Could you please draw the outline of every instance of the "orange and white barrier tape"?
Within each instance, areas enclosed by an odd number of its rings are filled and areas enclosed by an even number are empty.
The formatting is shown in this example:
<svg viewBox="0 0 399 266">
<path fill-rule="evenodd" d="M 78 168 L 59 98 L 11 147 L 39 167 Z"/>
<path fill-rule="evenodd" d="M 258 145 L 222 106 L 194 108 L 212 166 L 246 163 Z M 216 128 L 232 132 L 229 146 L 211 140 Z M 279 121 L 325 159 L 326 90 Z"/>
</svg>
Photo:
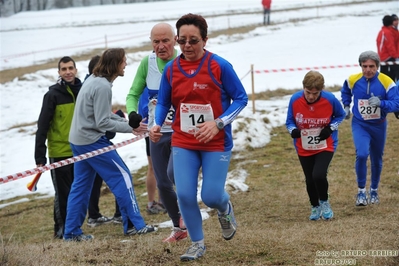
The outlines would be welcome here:
<svg viewBox="0 0 399 266">
<path fill-rule="evenodd" d="M 137 141 L 144 138 L 148 136 L 148 133 L 145 133 L 134 138 L 127 140 L 121 142 L 104 148 L 99 149 L 83 154 L 73 157 L 57 162 L 28 170 L 10 175 L 5 176 L 0 178 L 0 184 L 6 183 L 12 181 L 20 179 L 27 176 L 33 175 L 38 173 L 42 173 L 49 170 L 57 168 L 90 158 L 110 151 Z"/>
<path fill-rule="evenodd" d="M 345 65 L 339 65 L 323 66 L 307 67 L 289 68 L 279 69 L 259 70 L 254 70 L 254 73 L 259 74 L 264 73 L 268 73 L 287 72 L 301 71 L 310 70 L 314 70 L 331 69 L 344 68 L 355 67 L 359 67 L 359 64 L 347 64 Z"/>
</svg>

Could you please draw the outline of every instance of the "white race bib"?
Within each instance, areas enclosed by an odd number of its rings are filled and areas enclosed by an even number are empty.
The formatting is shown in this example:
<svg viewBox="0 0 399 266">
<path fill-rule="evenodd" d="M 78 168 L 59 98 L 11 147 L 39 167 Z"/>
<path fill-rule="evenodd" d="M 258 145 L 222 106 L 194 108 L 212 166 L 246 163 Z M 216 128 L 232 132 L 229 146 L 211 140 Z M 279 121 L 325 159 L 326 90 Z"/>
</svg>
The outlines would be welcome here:
<svg viewBox="0 0 399 266">
<path fill-rule="evenodd" d="M 155 108 L 157 103 L 157 99 L 153 98 L 154 99 L 150 99 L 148 105 L 148 127 L 149 129 L 156 124 L 155 123 Z M 172 124 L 175 112 L 174 108 L 171 106 L 165 119 L 164 123 L 161 128 L 161 132 L 171 132 L 172 130 Z"/>
<path fill-rule="evenodd" d="M 190 134 L 194 134 L 198 130 L 197 125 L 205 122 L 214 120 L 213 112 L 212 108 L 210 104 L 205 104 L 181 103 L 180 108 L 180 126 L 182 131 Z"/>
<path fill-rule="evenodd" d="M 313 128 L 311 129 L 302 129 L 301 132 L 301 137 L 302 147 L 306 150 L 321 150 L 326 148 L 327 144 L 326 140 L 324 140 L 320 141 L 319 136 L 322 129 L 320 128 Z"/>
<path fill-rule="evenodd" d="M 375 106 L 375 107 L 370 106 L 367 99 L 359 99 L 358 102 L 358 110 L 360 114 L 364 120 L 379 119 L 381 118 L 381 111 L 380 107 Z"/>
</svg>

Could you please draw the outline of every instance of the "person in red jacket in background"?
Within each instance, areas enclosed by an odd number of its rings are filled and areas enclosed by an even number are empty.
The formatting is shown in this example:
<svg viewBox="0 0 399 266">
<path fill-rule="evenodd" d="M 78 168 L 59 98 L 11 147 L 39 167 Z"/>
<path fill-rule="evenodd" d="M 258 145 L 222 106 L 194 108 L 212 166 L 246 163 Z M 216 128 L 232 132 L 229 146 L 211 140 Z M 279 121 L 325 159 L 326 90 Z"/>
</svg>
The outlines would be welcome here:
<svg viewBox="0 0 399 266">
<path fill-rule="evenodd" d="M 271 3 L 273 1 L 269 0 L 262 0 L 262 3 L 264 11 L 264 18 L 263 25 L 266 25 L 266 22 L 268 26 L 270 23 L 270 19 Z"/>
<path fill-rule="evenodd" d="M 392 14 L 391 16 L 393 20 L 392 28 L 391 30 L 393 33 L 395 37 L 394 39 L 395 41 L 395 45 L 397 54 L 399 54 L 399 38 L 398 21 L 398 17 L 396 14 Z M 394 75 L 395 75 L 393 80 L 396 82 L 399 81 L 399 58 L 396 58 L 396 62 L 393 66 Z"/>
<path fill-rule="evenodd" d="M 382 63 L 389 63 L 389 62 L 394 64 L 397 58 L 399 58 L 399 52 L 396 46 L 396 35 L 395 30 L 393 27 L 393 19 L 391 15 L 387 15 L 383 17 L 383 25 L 377 37 L 377 48 L 378 54 Z M 386 64 L 381 64 L 380 68 L 380 72 L 389 76 L 393 80 L 395 80 L 395 66 Z"/>
</svg>

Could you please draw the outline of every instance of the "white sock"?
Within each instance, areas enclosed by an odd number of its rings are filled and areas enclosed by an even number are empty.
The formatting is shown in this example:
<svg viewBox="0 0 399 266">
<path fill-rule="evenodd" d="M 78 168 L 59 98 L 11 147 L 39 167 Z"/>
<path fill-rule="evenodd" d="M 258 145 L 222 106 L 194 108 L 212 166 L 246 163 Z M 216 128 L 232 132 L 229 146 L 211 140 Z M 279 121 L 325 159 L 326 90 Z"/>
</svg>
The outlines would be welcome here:
<svg viewBox="0 0 399 266">
<path fill-rule="evenodd" d="M 370 192 L 371 191 L 375 192 L 379 190 L 377 189 L 370 188 Z"/>
<path fill-rule="evenodd" d="M 366 192 L 366 188 L 358 188 L 358 192 L 366 193 L 364 192 Z"/>
<path fill-rule="evenodd" d="M 193 241 L 193 244 L 199 244 L 199 246 L 204 247 L 204 239 L 203 239 L 199 241 Z"/>
<path fill-rule="evenodd" d="M 148 202 L 147 206 L 149 207 L 147 208 L 151 208 L 153 204 L 153 202 Z"/>
</svg>

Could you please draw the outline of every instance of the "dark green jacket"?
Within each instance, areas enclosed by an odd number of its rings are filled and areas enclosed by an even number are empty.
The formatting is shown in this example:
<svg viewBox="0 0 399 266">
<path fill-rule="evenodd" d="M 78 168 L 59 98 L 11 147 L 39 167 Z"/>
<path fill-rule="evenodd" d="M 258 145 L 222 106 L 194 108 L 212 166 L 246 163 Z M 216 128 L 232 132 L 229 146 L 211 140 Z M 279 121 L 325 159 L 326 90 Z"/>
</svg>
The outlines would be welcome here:
<svg viewBox="0 0 399 266">
<path fill-rule="evenodd" d="M 72 153 L 68 139 L 77 95 L 82 85 L 81 81 L 77 77 L 75 80 L 75 84 L 68 84 L 63 80 L 49 87 L 49 91 L 44 95 L 42 107 L 38 120 L 38 128 L 36 133 L 35 154 L 35 158 L 36 164 L 46 164 L 47 161 L 46 156 L 46 141 L 47 139 L 48 153 L 48 157 L 53 158 L 72 157 Z"/>
</svg>

